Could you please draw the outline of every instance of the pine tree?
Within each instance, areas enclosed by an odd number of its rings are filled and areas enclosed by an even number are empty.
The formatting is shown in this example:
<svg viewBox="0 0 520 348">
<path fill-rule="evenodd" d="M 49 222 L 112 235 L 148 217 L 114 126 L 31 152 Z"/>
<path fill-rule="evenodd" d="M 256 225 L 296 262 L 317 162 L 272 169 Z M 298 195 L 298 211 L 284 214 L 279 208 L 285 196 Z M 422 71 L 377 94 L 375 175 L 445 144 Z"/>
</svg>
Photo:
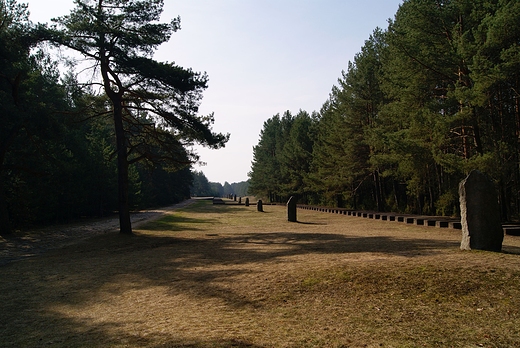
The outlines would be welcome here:
<svg viewBox="0 0 520 348">
<path fill-rule="evenodd" d="M 281 163 L 283 154 L 284 146 L 289 136 L 294 119 L 290 112 L 286 111 L 281 118 L 278 114 L 264 122 L 263 128 L 260 134 L 259 144 L 253 147 L 253 159 L 251 172 L 248 174 L 250 178 L 250 182 L 249 193 L 266 198 L 272 201 L 281 201 L 287 198 L 283 188 L 288 180 L 281 171 Z"/>
<path fill-rule="evenodd" d="M 379 168 L 370 163 L 371 149 L 369 141 L 371 130 L 377 121 L 380 107 L 383 102 L 383 95 L 380 88 L 381 55 L 384 48 L 384 33 L 377 28 L 371 37 L 366 42 L 360 53 L 355 56 L 354 62 L 350 62 L 348 69 L 338 81 L 339 85 L 334 87 L 328 102 L 324 104 L 319 121 L 317 138 L 313 154 L 312 171 L 308 179 L 316 191 L 321 192 L 324 198 L 324 203 L 341 205 L 343 200 L 348 199 L 352 207 L 357 207 L 360 201 L 364 208 L 383 210 L 382 195 L 379 174 Z"/>
<path fill-rule="evenodd" d="M 213 115 L 201 116 L 197 114 L 202 92 L 207 86 L 207 77 L 171 63 L 156 62 L 152 57 L 158 46 L 167 41 L 173 33 L 180 28 L 180 19 L 176 18 L 168 23 L 159 23 L 163 7 L 163 0 L 75 0 L 76 7 L 69 15 L 56 19 L 57 25 L 49 30 L 41 28 L 50 40 L 78 52 L 93 63 L 93 70 L 98 73 L 92 83 L 101 85 L 110 102 L 116 136 L 120 225 L 120 233 L 131 234 L 128 193 L 129 187 L 129 165 L 142 159 L 154 160 L 158 159 L 188 165 L 199 158 L 191 152 L 185 159 L 186 151 L 180 151 L 179 144 L 185 146 L 197 142 L 213 148 L 223 147 L 230 136 L 211 132 L 211 126 L 214 121 Z M 156 151 L 157 147 L 162 148 L 160 152 Z"/>
<path fill-rule="evenodd" d="M 280 157 L 281 173 L 284 181 L 281 184 L 281 195 L 285 197 L 296 196 L 306 200 L 306 195 L 310 193 L 310 189 L 306 185 L 304 181 L 310 171 L 310 166 L 312 159 L 312 154 L 315 135 L 315 127 L 316 119 L 301 109 L 292 122 L 287 139 L 285 139 L 284 145 Z"/>
<path fill-rule="evenodd" d="M 274 197 L 275 193 L 279 191 L 279 180 L 280 167 L 277 155 L 279 146 L 276 142 L 280 139 L 281 123 L 280 116 L 276 115 L 264 122 L 263 127 L 260 133 L 260 138 L 258 144 L 253 147 L 253 158 L 251 170 L 248 174 L 250 181 L 250 193 L 254 195 L 271 199 Z"/>
</svg>

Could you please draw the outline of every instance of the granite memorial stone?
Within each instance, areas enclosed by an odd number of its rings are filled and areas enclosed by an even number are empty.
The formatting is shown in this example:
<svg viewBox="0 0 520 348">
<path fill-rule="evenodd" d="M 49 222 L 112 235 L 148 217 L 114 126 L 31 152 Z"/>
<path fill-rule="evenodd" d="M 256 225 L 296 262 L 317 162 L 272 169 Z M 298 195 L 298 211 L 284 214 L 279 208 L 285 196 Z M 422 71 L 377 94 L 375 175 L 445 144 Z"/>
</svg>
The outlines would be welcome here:
<svg viewBox="0 0 520 348">
<path fill-rule="evenodd" d="M 465 250 L 469 250 L 474 249 L 501 252 L 504 235 L 501 223 L 497 194 L 493 182 L 485 175 L 477 170 L 473 170 L 459 185 L 459 196 L 461 212 L 462 238 L 460 249 Z"/>
<path fill-rule="evenodd" d="M 291 222 L 297 222 L 297 211 L 296 198 L 293 196 L 291 196 L 288 201 L 287 204 L 287 211 L 288 221 Z"/>
</svg>

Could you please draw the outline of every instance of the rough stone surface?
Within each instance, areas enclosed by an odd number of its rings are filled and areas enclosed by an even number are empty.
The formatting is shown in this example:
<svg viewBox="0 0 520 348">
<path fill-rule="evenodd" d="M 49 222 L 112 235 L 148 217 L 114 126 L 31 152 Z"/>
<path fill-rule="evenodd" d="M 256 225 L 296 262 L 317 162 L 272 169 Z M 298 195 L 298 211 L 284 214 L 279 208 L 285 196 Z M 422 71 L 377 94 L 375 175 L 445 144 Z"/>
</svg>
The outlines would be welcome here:
<svg viewBox="0 0 520 348">
<path fill-rule="evenodd" d="M 262 200 L 258 200 L 257 203 L 257 211 L 259 212 L 263 212 L 263 204 Z"/>
<path fill-rule="evenodd" d="M 293 196 L 291 196 L 288 201 L 287 204 L 287 211 L 288 221 L 291 222 L 297 222 L 297 213 L 296 198 Z"/>
<path fill-rule="evenodd" d="M 459 194 L 461 213 L 462 239 L 460 248 L 463 250 L 469 250 L 474 249 L 492 251 L 501 251 L 504 234 L 501 224 L 497 193 L 493 184 L 489 178 L 479 171 L 474 170 L 459 184 Z"/>
</svg>

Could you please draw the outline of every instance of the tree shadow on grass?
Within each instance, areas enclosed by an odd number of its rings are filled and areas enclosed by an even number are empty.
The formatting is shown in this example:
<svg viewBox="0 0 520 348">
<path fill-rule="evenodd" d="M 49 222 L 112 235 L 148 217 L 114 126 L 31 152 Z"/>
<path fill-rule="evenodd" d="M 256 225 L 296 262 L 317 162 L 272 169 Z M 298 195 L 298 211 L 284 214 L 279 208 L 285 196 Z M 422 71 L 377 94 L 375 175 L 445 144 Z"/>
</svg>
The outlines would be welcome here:
<svg viewBox="0 0 520 348">
<path fill-rule="evenodd" d="M 124 342 L 131 346 L 166 346 L 155 342 L 172 341 L 171 346 L 199 347 L 220 346 L 255 347 L 247 342 L 238 342 L 236 346 L 232 341 L 212 342 L 196 337 L 188 342 L 171 334 L 164 336 L 144 337 L 135 332 L 130 332 L 123 326 L 130 321 L 139 322 L 140 318 L 128 318 L 122 315 L 121 321 L 113 322 L 80 319 L 72 314 L 68 316 L 53 308 L 73 308 L 100 304 L 108 289 L 115 287 L 110 298 L 129 291 L 137 292 L 156 287 L 164 287 L 172 300 L 179 296 L 188 297 L 198 303 L 215 300 L 222 302 L 229 308 L 245 309 L 263 307 L 262 301 L 230 290 L 230 284 L 241 275 L 252 273 L 251 277 L 261 276 L 260 271 L 252 271 L 246 266 L 264 264 L 267 270 L 272 263 L 289 262 L 287 257 L 317 254 L 379 253 L 413 258 L 422 255 L 435 255 L 442 249 L 458 248 L 458 243 L 423 239 L 398 239 L 386 236 L 347 236 L 339 234 L 278 232 L 186 238 L 140 234 L 132 237 L 126 237 L 115 234 L 98 237 L 87 245 L 70 247 L 43 257 L 0 267 L 0 278 L 4 280 L 0 293 L 0 312 L 4 313 L 0 319 L 0 346 L 107 346 L 120 344 Z M 45 329 L 49 327 L 60 328 L 51 332 Z M 184 219 L 186 223 L 200 219 Z"/>
</svg>

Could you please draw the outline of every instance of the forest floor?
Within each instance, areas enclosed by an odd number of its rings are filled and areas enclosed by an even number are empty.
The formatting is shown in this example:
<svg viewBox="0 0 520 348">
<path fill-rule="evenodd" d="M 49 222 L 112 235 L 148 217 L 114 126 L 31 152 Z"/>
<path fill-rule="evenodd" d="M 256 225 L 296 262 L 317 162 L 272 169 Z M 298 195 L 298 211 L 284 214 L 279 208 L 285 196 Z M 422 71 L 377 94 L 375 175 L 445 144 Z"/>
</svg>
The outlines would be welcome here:
<svg viewBox="0 0 520 348">
<path fill-rule="evenodd" d="M 285 206 L 265 206 L 262 214 L 254 206 L 214 205 L 204 200 L 184 207 L 164 212 L 136 227 L 134 236 L 122 236 L 113 230 L 0 266 L 0 347 L 361 347 L 515 347 L 520 340 L 520 237 L 505 236 L 503 252 L 460 251 L 460 230 L 442 229 L 304 210 L 298 210 L 298 223 L 287 222 Z"/>
</svg>

